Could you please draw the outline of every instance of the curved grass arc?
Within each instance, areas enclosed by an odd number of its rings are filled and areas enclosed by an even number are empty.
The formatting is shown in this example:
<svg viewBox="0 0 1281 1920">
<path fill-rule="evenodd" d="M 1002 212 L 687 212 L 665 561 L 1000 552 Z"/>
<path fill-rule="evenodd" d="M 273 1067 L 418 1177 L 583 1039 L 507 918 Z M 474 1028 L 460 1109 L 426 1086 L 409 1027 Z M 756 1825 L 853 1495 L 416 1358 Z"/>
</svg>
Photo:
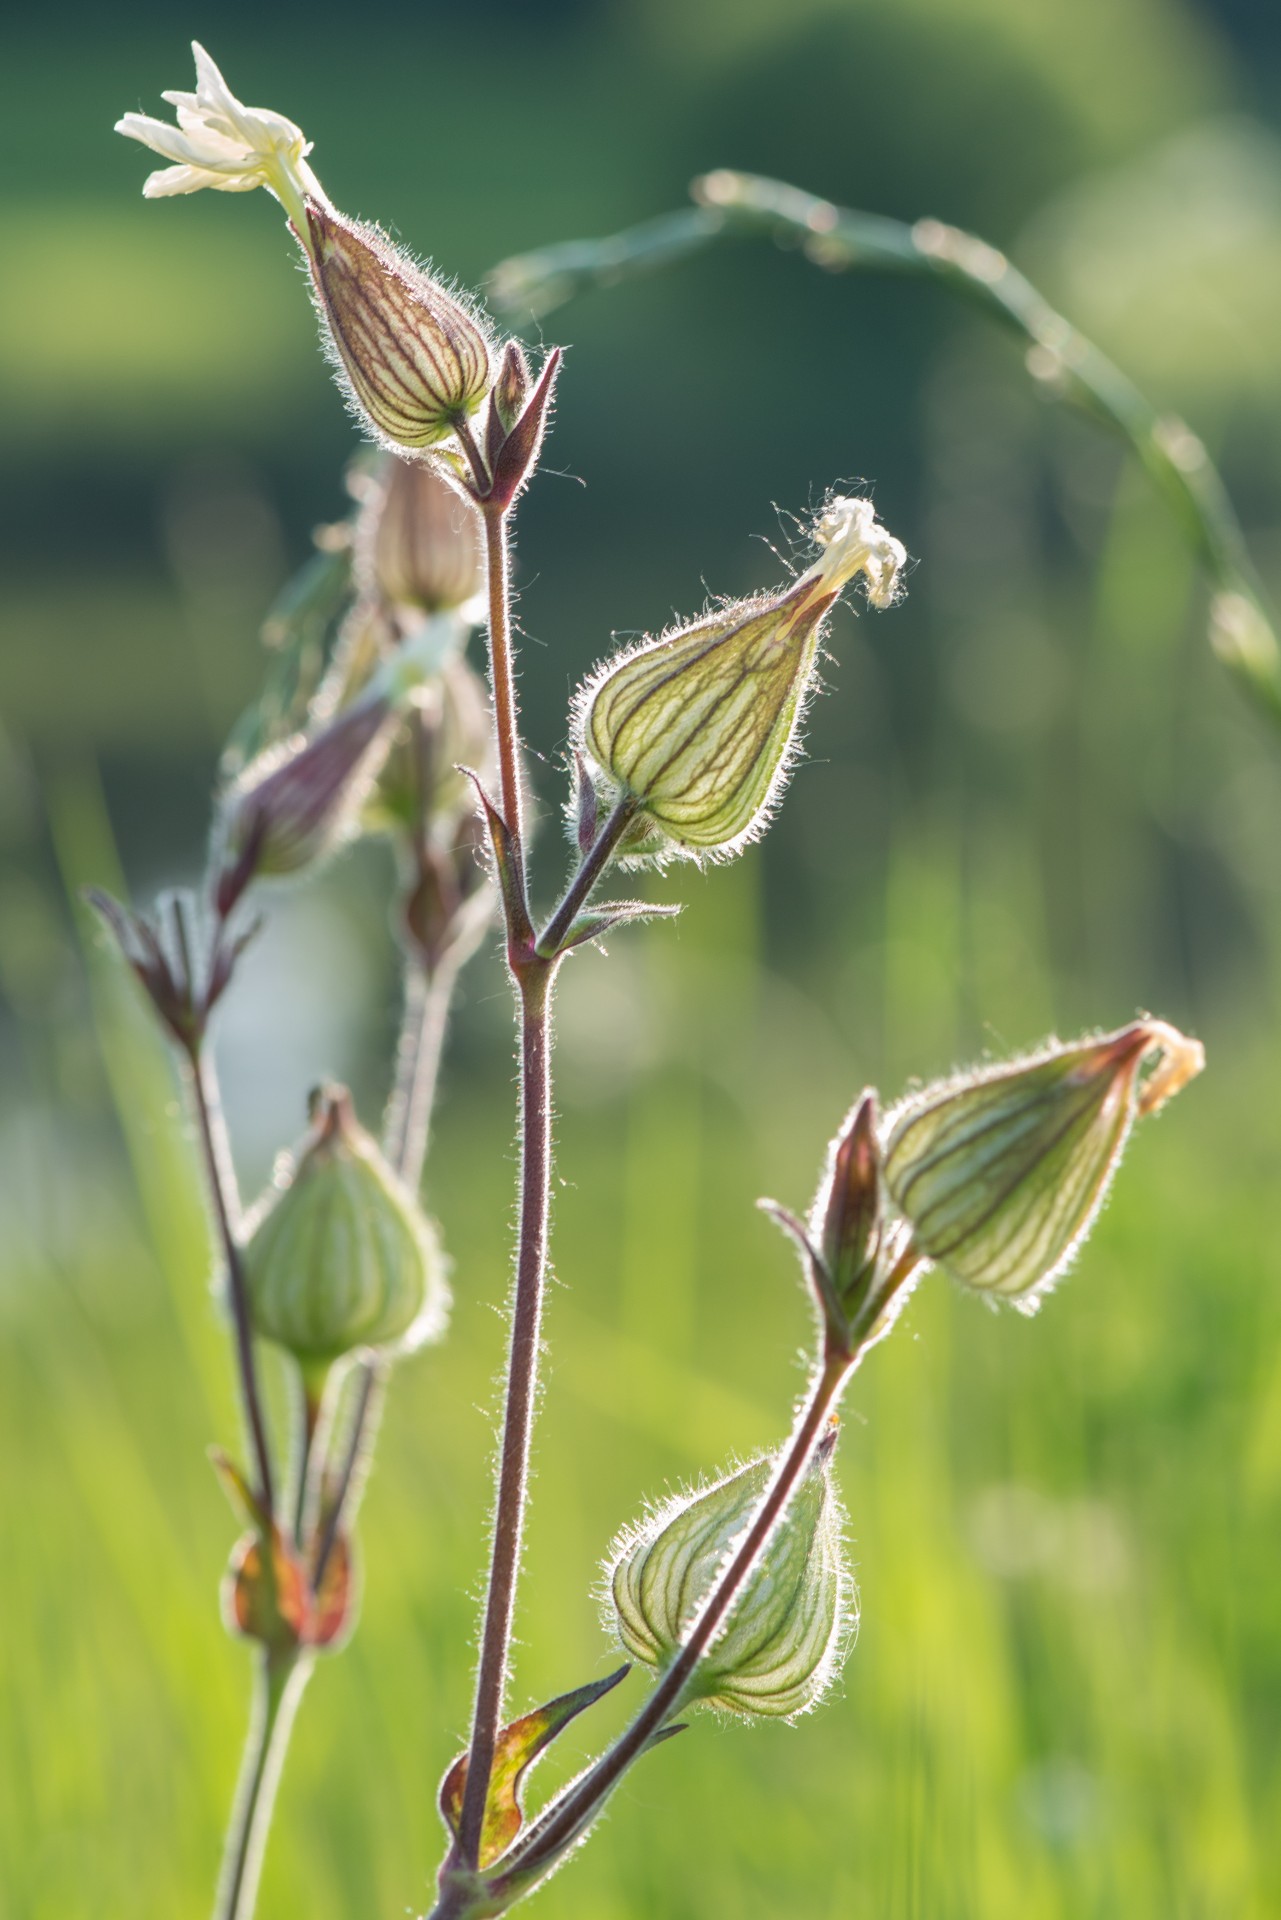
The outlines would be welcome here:
<svg viewBox="0 0 1281 1920">
<path fill-rule="evenodd" d="M 1281 648 L 1224 482 L 1200 438 L 1179 417 L 1159 411 L 1132 381 L 1048 302 L 1003 253 L 978 237 L 931 218 L 909 223 L 837 205 L 789 184 L 758 175 L 718 169 L 693 181 L 692 194 L 699 203 L 599 239 L 572 241 L 508 259 L 491 272 L 491 302 L 512 321 L 543 316 L 582 293 L 673 266 L 729 238 L 761 238 L 798 245 L 808 258 L 828 271 L 870 270 L 936 280 L 1026 341 L 1026 367 L 1044 393 L 1083 408 L 1128 443 L 1198 554 L 1212 589 L 1208 634 L 1216 655 L 1274 726 L 1281 729 Z"/>
</svg>

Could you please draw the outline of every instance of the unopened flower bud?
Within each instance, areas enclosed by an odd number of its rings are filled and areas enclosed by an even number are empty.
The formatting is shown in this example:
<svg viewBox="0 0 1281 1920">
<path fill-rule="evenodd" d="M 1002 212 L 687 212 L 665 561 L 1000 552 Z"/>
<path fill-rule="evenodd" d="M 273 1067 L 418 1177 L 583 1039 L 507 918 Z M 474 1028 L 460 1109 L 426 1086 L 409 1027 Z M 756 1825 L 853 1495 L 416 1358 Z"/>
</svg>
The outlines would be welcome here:
<svg viewBox="0 0 1281 1920">
<path fill-rule="evenodd" d="M 493 407 L 501 427 L 509 433 L 523 411 L 532 386 L 532 378 L 526 357 L 518 342 L 508 341 L 493 390 Z"/>
<path fill-rule="evenodd" d="M 456 297 L 373 227 L 349 220 L 330 207 L 307 201 L 308 247 L 319 309 L 333 347 L 335 362 L 358 409 L 380 438 L 396 447 L 423 448 L 439 443 L 480 406 L 490 386 L 490 348 L 484 329 Z"/>
<path fill-rule="evenodd" d="M 472 814 L 459 821 L 452 835 L 433 835 L 417 849 L 401 902 L 401 938 L 431 976 L 445 966 L 459 966 L 474 952 L 491 918 L 497 899 L 482 845 L 484 830 L 478 818 Z"/>
<path fill-rule="evenodd" d="M 355 822 L 366 790 L 387 745 L 397 703 L 379 684 L 308 737 L 296 738 L 260 756 L 230 789 L 224 805 L 222 863 L 217 889 L 219 911 L 226 914 L 253 877 L 293 875 L 330 852 Z"/>
<path fill-rule="evenodd" d="M 846 1314 L 858 1303 L 875 1271 L 883 1234 L 882 1197 L 875 1094 L 869 1090 L 863 1095 L 831 1147 L 829 1172 L 816 1202 L 813 1222 L 824 1264 L 835 1299 Z"/>
<path fill-rule="evenodd" d="M 1056 1043 L 1022 1061 L 968 1074 L 911 1096 L 885 1120 L 884 1181 L 923 1253 L 969 1287 L 1031 1303 L 1064 1270 L 1095 1218 L 1136 1117 L 1153 1111 L 1201 1070 L 1205 1058 L 1200 1044 L 1159 1021 L 1144 1018 L 1112 1034 L 1070 1045 Z"/>
<path fill-rule="evenodd" d="M 755 1568 L 734 1600 L 725 1624 L 698 1665 L 685 1695 L 740 1714 L 790 1718 L 815 1706 L 835 1672 L 851 1594 L 840 1546 L 840 1514 L 829 1476 L 834 1431 L 823 1441 Z M 627 1653 L 657 1670 L 670 1664 L 724 1565 L 752 1522 L 771 1481 L 775 1462 L 765 1457 L 695 1494 L 676 1498 L 616 1546 L 609 1579 L 617 1629 Z"/>
<path fill-rule="evenodd" d="M 648 851 L 640 835 L 661 836 L 667 850 L 690 857 L 733 854 L 761 831 L 782 789 L 813 674 L 823 619 L 844 585 L 860 573 L 866 577 L 868 598 L 876 607 L 891 604 L 905 549 L 877 523 L 868 500 L 835 500 L 814 529 L 822 553 L 789 589 L 732 606 L 656 641 L 646 641 L 607 665 L 578 694 L 574 723 L 580 743 L 615 790 L 637 802 L 637 831 L 622 850 Z"/>
<path fill-rule="evenodd" d="M 475 597 L 483 584 L 483 537 L 477 510 L 430 465 L 388 456 L 382 476 L 367 491 L 356 527 L 355 573 L 360 588 L 394 607 L 431 613 L 460 608 Z"/>
<path fill-rule="evenodd" d="M 243 1253 L 246 1279 L 255 1331 L 292 1353 L 306 1370 L 319 1370 L 358 1348 L 409 1347 L 439 1334 L 449 1305 L 443 1256 L 433 1227 L 383 1157 L 374 1139 L 357 1124 L 346 1089 L 329 1087 L 313 1095 L 311 1131 L 296 1157 L 284 1164 L 251 1225 Z"/>
</svg>

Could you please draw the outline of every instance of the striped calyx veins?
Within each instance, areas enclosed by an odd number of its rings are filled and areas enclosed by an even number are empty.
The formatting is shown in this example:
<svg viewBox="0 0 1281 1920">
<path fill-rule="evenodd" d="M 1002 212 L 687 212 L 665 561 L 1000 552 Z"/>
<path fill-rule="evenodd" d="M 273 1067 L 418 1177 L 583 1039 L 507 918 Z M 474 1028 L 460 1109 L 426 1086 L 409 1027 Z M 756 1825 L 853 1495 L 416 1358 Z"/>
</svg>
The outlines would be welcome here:
<svg viewBox="0 0 1281 1920">
<path fill-rule="evenodd" d="M 1095 1219 L 1136 1117 L 1153 1112 L 1200 1071 L 1205 1057 L 1200 1044 L 1160 1021 L 1144 1018 L 1110 1034 L 1069 1045 L 1056 1042 L 1023 1061 L 969 1074 L 922 1090 L 886 1117 L 882 1177 L 922 1252 L 970 1288 L 1014 1298 L 1029 1307 L 1066 1267 Z"/>
<path fill-rule="evenodd" d="M 872 605 L 891 605 L 905 556 L 903 547 L 878 524 L 868 500 L 836 499 L 813 529 L 820 556 L 790 587 L 724 609 L 681 629 L 641 644 L 607 664 L 578 692 L 574 728 L 579 748 L 599 771 L 603 788 L 633 801 L 636 815 L 624 853 L 726 857 L 759 835 L 781 793 L 808 696 L 824 619 L 844 585 L 862 573 Z"/>
<path fill-rule="evenodd" d="M 736 1714 L 784 1718 L 803 1713 L 819 1702 L 836 1669 L 849 1612 L 850 1584 L 842 1560 L 839 1509 L 829 1476 L 834 1430 L 823 1440 L 760 1558 L 731 1605 L 727 1619 L 696 1666 L 682 1697 L 682 1706 L 700 1700 Z M 693 1495 L 679 1496 L 616 1544 L 610 1572 L 610 1593 L 617 1630 L 627 1653 L 655 1669 L 665 1669 L 679 1651 L 717 1577 L 750 1526 L 772 1479 L 776 1462 L 766 1456 Z"/>
<path fill-rule="evenodd" d="M 322 1368 L 358 1348 L 388 1349 L 418 1344 L 442 1331 L 448 1304 L 443 1255 L 433 1227 L 383 1157 L 374 1139 L 357 1123 L 345 1088 L 330 1086 L 312 1096 L 311 1129 L 298 1154 L 285 1162 L 251 1222 L 243 1254 L 252 1317 L 256 1333 L 288 1350 L 306 1368 Z"/>
<path fill-rule="evenodd" d="M 318 306 L 337 363 L 357 407 L 380 439 L 396 448 L 421 449 L 438 444 L 481 405 L 492 382 L 489 338 L 477 320 L 443 285 L 392 244 L 377 228 L 350 220 L 330 207 L 307 201 L 308 250 Z"/>
</svg>

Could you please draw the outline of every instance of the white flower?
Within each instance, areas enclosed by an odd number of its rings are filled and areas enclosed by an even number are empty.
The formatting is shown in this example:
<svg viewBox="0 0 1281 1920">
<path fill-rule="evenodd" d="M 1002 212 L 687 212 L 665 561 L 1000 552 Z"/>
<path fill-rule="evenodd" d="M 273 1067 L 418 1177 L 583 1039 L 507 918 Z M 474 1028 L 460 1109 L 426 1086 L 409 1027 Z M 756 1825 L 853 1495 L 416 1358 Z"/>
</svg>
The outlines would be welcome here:
<svg viewBox="0 0 1281 1920">
<path fill-rule="evenodd" d="M 145 197 L 161 197 L 209 188 L 237 192 L 263 186 L 279 200 L 299 237 L 306 243 L 308 231 L 303 202 L 308 198 L 327 208 L 329 201 L 306 159 L 312 147 L 299 127 L 283 116 L 268 110 L 246 107 L 231 93 L 214 61 L 198 43 L 192 42 L 197 72 L 197 92 L 168 91 L 161 96 L 177 109 L 177 127 L 141 113 L 127 113 L 116 124 L 115 130 L 148 146 L 174 164 L 150 174 L 143 187 Z"/>
<path fill-rule="evenodd" d="M 880 609 L 894 602 L 899 574 L 906 562 L 906 548 L 877 521 L 872 504 L 868 499 L 836 497 L 830 503 L 813 532 L 816 542 L 823 550 L 820 557 L 803 577 L 824 592 L 836 592 L 860 572 L 866 576 L 868 601 Z"/>
</svg>

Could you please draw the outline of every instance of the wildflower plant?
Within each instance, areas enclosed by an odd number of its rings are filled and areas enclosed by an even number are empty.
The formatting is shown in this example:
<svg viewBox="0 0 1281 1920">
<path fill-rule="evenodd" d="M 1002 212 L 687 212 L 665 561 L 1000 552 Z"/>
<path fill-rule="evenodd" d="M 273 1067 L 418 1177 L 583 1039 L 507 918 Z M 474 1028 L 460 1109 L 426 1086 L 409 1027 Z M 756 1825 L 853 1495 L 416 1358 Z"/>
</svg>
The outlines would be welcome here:
<svg viewBox="0 0 1281 1920">
<path fill-rule="evenodd" d="M 118 126 L 170 162 L 145 182 L 148 196 L 263 187 L 278 200 L 307 265 L 323 342 L 348 402 L 378 453 L 351 477 L 356 503 L 270 617 L 274 672 L 228 748 L 204 885 L 141 914 L 99 893 L 96 902 L 179 1055 L 201 1145 L 243 1407 L 249 1465 L 214 1461 L 244 1525 L 223 1585 L 226 1624 L 257 1647 L 258 1692 L 216 1900 L 216 1920 L 248 1920 L 294 1717 L 317 1656 L 341 1646 L 356 1624 L 356 1513 L 387 1382 L 402 1352 L 446 1335 L 450 1280 L 440 1234 L 420 1204 L 435 1075 L 456 975 L 497 917 L 514 1000 L 520 1057 L 518 1214 L 504 1407 L 470 1737 L 440 1786 L 444 1849 L 431 1920 L 501 1915 L 566 1860 L 628 1770 L 706 1704 L 735 1716 L 793 1718 L 817 1706 L 849 1647 L 856 1612 L 834 1482 L 837 1406 L 850 1377 L 933 1265 L 971 1289 L 1033 1306 L 1083 1243 L 1134 1123 L 1200 1071 L 1199 1044 L 1152 1018 L 917 1089 L 887 1111 L 867 1089 L 838 1128 L 808 1216 L 762 1202 L 794 1244 L 814 1323 L 814 1363 L 790 1433 L 777 1448 L 673 1497 L 618 1534 L 603 1579 L 607 1628 L 651 1683 L 627 1727 L 580 1776 L 531 1814 L 523 1803 L 527 1771 L 565 1727 L 625 1679 L 628 1666 L 510 1718 L 508 1683 L 540 1357 L 548 1248 L 553 994 L 567 956 L 627 923 L 668 911 L 610 891 L 618 870 L 648 861 L 731 859 L 764 832 L 784 796 L 829 611 L 847 590 L 885 611 L 899 598 L 907 554 L 866 499 L 833 495 L 811 524 L 812 558 L 775 590 L 725 604 L 606 660 L 576 693 L 568 720 L 569 873 L 550 909 L 532 873 L 510 603 L 510 534 L 517 502 L 535 475 L 561 361 L 554 348 L 536 370 L 471 300 L 331 203 L 310 164 L 310 142 L 284 115 L 242 106 L 199 46 L 196 92 L 168 94 L 178 125 L 131 112 Z M 305 1135 L 252 1208 L 242 1207 L 222 1121 L 209 1028 L 275 880 L 307 878 L 346 841 L 376 832 L 395 846 L 405 1014 L 380 1137 L 363 1127 L 344 1088 L 318 1089 Z M 261 1343 L 287 1355 L 298 1413 L 286 1470 L 261 1387 Z M 470 633 L 485 623 L 488 687 L 466 659 Z"/>
</svg>

